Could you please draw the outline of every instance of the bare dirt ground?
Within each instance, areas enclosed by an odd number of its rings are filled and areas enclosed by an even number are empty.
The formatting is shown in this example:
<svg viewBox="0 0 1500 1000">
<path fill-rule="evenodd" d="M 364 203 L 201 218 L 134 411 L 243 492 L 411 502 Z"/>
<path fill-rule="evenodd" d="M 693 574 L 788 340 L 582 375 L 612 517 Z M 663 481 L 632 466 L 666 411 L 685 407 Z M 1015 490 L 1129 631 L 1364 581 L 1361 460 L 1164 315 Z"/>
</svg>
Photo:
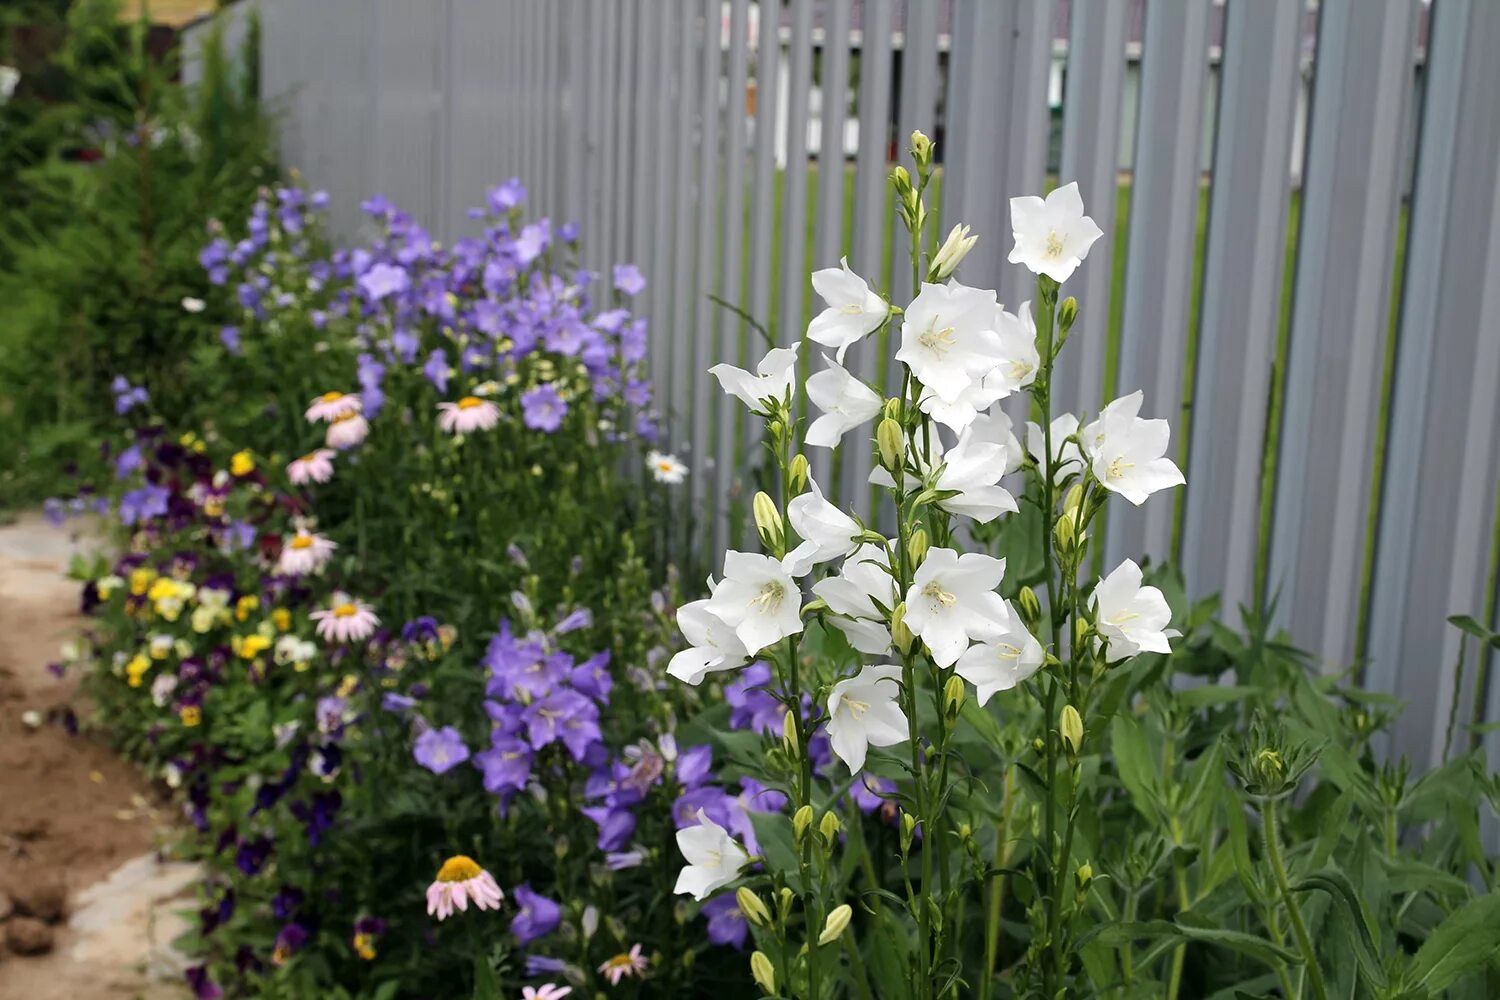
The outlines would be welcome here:
<svg viewBox="0 0 1500 1000">
<path fill-rule="evenodd" d="M 33 1000 L 112 1000 L 183 997 L 179 959 L 168 945 L 187 926 L 179 911 L 191 905 L 192 867 L 163 861 L 157 853 L 168 841 L 169 809 L 132 767 L 90 735 L 70 735 L 59 721 L 69 709 L 86 717 L 74 676 L 56 677 L 47 667 L 85 623 L 78 611 L 78 585 L 62 576 L 72 553 L 87 546 L 66 528 L 52 528 L 38 515 L 24 515 L 16 524 L 0 525 L 0 921 L 6 909 L 49 908 L 48 895 L 63 900 L 63 916 L 52 925 L 53 947 L 47 954 L 23 958 L 5 945 L 11 920 L 0 924 L 0 997 Z"/>
</svg>

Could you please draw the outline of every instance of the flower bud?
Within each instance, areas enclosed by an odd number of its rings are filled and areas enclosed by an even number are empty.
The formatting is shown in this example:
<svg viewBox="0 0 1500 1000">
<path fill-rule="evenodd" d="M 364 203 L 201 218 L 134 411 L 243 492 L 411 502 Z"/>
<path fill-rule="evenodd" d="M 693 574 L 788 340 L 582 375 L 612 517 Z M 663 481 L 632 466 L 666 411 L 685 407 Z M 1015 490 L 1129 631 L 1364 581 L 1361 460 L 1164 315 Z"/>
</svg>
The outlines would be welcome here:
<svg viewBox="0 0 1500 1000">
<path fill-rule="evenodd" d="M 793 817 L 793 826 L 794 838 L 799 844 L 813 821 L 814 815 L 813 807 L 809 804 L 801 806 L 795 813 Z"/>
<path fill-rule="evenodd" d="M 876 438 L 882 466 L 894 476 L 899 477 L 904 455 L 905 445 L 904 435 L 899 422 L 887 416 L 877 427 Z"/>
<path fill-rule="evenodd" d="M 765 927 L 771 923 L 771 915 L 769 910 L 758 894 L 745 886 L 741 886 L 736 892 L 736 902 L 741 912 L 751 924 L 757 927 Z"/>
<path fill-rule="evenodd" d="M 829 913 L 817 943 L 821 946 L 837 941 L 852 920 L 852 907 L 848 904 L 841 904 Z"/>
<path fill-rule="evenodd" d="M 979 237 L 970 235 L 970 227 L 965 225 L 955 225 L 933 259 L 929 276 L 929 281 L 936 282 L 941 281 L 952 275 L 960 263 L 976 243 Z"/>
<path fill-rule="evenodd" d="M 825 845 L 832 845 L 843 828 L 838 815 L 831 810 L 825 813 L 819 825 L 819 833 Z"/>
<path fill-rule="evenodd" d="M 600 916 L 600 912 L 596 906 L 590 905 L 585 908 L 580 921 L 580 930 L 585 940 L 590 938 L 597 932 Z"/>
<path fill-rule="evenodd" d="M 791 711 L 787 711 L 784 715 L 783 726 L 783 746 L 789 758 L 796 759 L 799 749 L 799 737 L 797 719 Z"/>
<path fill-rule="evenodd" d="M 752 955 L 750 961 L 752 976 L 756 984 L 768 995 L 776 995 L 776 975 L 773 963 L 763 952 L 756 950 Z"/>
<path fill-rule="evenodd" d="M 930 546 L 928 535 L 925 528 L 919 528 L 908 538 L 907 549 L 907 554 L 913 566 L 919 565 L 924 561 Z"/>
<path fill-rule="evenodd" d="M 1076 483 L 1069 489 L 1064 501 L 1064 511 L 1070 514 L 1074 513 L 1082 501 L 1084 491 L 1082 485 Z"/>
<path fill-rule="evenodd" d="M 909 172 L 902 165 L 898 165 L 890 172 L 890 180 L 899 199 L 904 201 L 906 196 L 911 190 L 911 180 Z"/>
<path fill-rule="evenodd" d="M 931 163 L 933 152 L 933 144 L 931 139 L 919 130 L 914 130 L 911 135 L 911 149 L 915 162 L 921 167 L 925 168 Z"/>
<path fill-rule="evenodd" d="M 779 418 L 774 418 L 768 422 L 767 427 L 769 433 L 773 441 L 780 441 L 785 429 L 785 423 Z"/>
<path fill-rule="evenodd" d="M 806 489 L 809 478 L 809 464 L 805 455 L 799 453 L 791 460 L 788 470 L 788 483 L 793 494 L 799 494 Z"/>
<path fill-rule="evenodd" d="M 905 602 L 901 602 L 893 609 L 890 627 L 894 645 L 904 654 L 909 653 L 915 637 L 904 621 L 906 610 Z"/>
<path fill-rule="evenodd" d="M 904 811 L 901 814 L 901 842 L 903 852 L 908 852 L 913 839 L 916 822 L 916 817 Z"/>
<path fill-rule="evenodd" d="M 1045 742 L 1040 738 L 1034 738 L 1032 745 L 1034 751 L 1040 754 L 1041 753 L 1045 752 Z"/>
<path fill-rule="evenodd" d="M 1074 529 L 1074 522 L 1072 517 L 1065 515 L 1056 521 L 1053 532 L 1058 551 L 1065 555 L 1070 554 L 1073 550 L 1075 538 Z"/>
<path fill-rule="evenodd" d="M 1078 309 L 1077 300 L 1072 296 L 1068 296 L 1059 304 L 1057 314 L 1058 326 L 1064 335 L 1068 332 L 1076 320 Z"/>
<path fill-rule="evenodd" d="M 785 530 L 781 515 L 775 503 L 767 493 L 760 491 L 753 498 L 753 509 L 754 517 L 761 540 L 768 550 L 779 553 L 785 544 Z"/>
<path fill-rule="evenodd" d="M 1035 629 L 1037 623 L 1040 619 L 1041 611 L 1039 600 L 1031 586 L 1023 586 L 1018 593 L 1017 604 L 1024 622 L 1029 629 Z"/>
<path fill-rule="evenodd" d="M 1060 733 L 1071 754 L 1076 755 L 1083 742 L 1084 732 L 1083 720 L 1075 707 L 1069 704 L 1062 711 L 1059 724 Z"/>
<path fill-rule="evenodd" d="M 1090 622 L 1085 618 L 1081 616 L 1074 621 L 1074 637 L 1075 647 L 1081 648 L 1088 637 L 1091 627 Z"/>
<path fill-rule="evenodd" d="M 883 416 L 899 421 L 902 414 L 902 399 L 893 397 L 886 400 L 883 406 Z"/>
<path fill-rule="evenodd" d="M 966 688 L 962 677 L 955 674 L 945 683 L 944 692 L 944 702 L 945 712 L 949 719 L 957 718 L 966 699 Z"/>
<path fill-rule="evenodd" d="M 781 912 L 781 916 L 784 921 L 789 913 L 791 906 L 795 899 L 795 893 L 788 887 L 782 887 L 779 892 L 779 903 Z"/>
<path fill-rule="evenodd" d="M 1093 871 L 1090 863 L 1086 862 L 1077 868 L 1076 877 L 1076 882 L 1079 889 L 1086 890 L 1093 877 Z"/>
</svg>

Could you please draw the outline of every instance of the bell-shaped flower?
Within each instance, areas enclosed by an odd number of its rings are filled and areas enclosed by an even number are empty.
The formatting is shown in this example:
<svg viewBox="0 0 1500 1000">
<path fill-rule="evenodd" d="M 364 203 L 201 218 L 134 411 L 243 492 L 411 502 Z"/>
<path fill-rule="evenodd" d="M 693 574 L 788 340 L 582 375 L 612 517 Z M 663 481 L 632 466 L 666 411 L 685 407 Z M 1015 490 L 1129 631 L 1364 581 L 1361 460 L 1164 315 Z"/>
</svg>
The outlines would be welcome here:
<svg viewBox="0 0 1500 1000">
<path fill-rule="evenodd" d="M 1170 443 L 1170 427 L 1166 419 L 1142 419 L 1137 416 L 1144 395 L 1139 391 L 1108 404 L 1100 418 L 1084 429 L 1081 438 L 1088 445 L 1093 474 L 1105 488 L 1120 495 L 1138 507 L 1154 492 L 1183 484 L 1185 480 L 1180 470 L 1172 460 L 1164 457 Z"/>
<path fill-rule="evenodd" d="M 794 378 L 797 352 L 794 348 L 774 348 L 759 362 L 755 375 L 723 362 L 709 369 L 709 373 L 716 377 L 724 390 L 740 399 L 755 413 L 766 415 L 770 412 L 767 400 L 780 403 L 789 398 Z"/>
<path fill-rule="evenodd" d="M 812 589 L 815 595 L 823 600 L 836 615 L 828 620 L 842 632 L 855 649 L 868 655 L 882 655 L 891 648 L 892 638 L 886 623 L 886 612 L 896 604 L 895 582 L 889 571 L 889 553 L 884 547 L 865 543 L 846 559 L 837 573 L 815 583 Z"/>
<path fill-rule="evenodd" d="M 1170 653 L 1169 636 L 1177 634 L 1168 628 L 1172 612 L 1159 588 L 1143 586 L 1142 570 L 1134 561 L 1127 559 L 1097 585 L 1090 598 L 1090 605 L 1095 614 L 1095 627 L 1105 645 L 1107 662 L 1113 663 L 1131 657 L 1142 651 Z"/>
<path fill-rule="evenodd" d="M 724 576 L 705 608 L 731 628 L 750 656 L 776 641 L 802 631 L 800 590 L 783 562 L 767 555 L 732 551 L 726 552 Z"/>
<path fill-rule="evenodd" d="M 1000 307 L 996 322 L 996 328 L 1001 344 L 1001 358 L 988 380 L 992 381 L 1008 395 L 1030 385 L 1035 379 L 1042 362 L 1036 341 L 1037 334 L 1030 301 L 1022 302 L 1019 313 L 1012 314 Z"/>
<path fill-rule="evenodd" d="M 860 544 L 858 537 L 863 531 L 854 519 L 826 500 L 816 482 L 809 477 L 809 490 L 790 501 L 787 507 L 788 517 L 793 528 L 804 541 L 786 557 L 785 563 L 792 576 L 799 577 L 809 572 L 815 564 L 829 561 L 851 554 Z"/>
<path fill-rule="evenodd" d="M 954 669 L 959 675 L 975 686 L 980 705 L 984 705 L 995 693 L 1012 689 L 1035 673 L 1044 662 L 1044 651 L 1040 643 L 1029 631 L 1007 602 L 1006 607 L 1010 615 L 1010 623 L 996 638 L 970 646 L 958 659 Z"/>
<path fill-rule="evenodd" d="M 736 880 L 741 870 L 749 861 L 749 856 L 741 845 L 731 837 L 725 828 L 716 823 L 701 808 L 697 811 L 698 825 L 678 830 L 676 834 L 677 845 L 687 864 L 680 872 L 674 890 L 674 894 L 689 894 L 699 901 Z"/>
<path fill-rule="evenodd" d="M 998 485 L 998 480 L 1006 473 L 1009 460 L 1006 447 L 976 439 L 966 430 L 955 446 L 943 456 L 941 472 L 933 486 L 940 491 L 957 491 L 957 495 L 939 501 L 938 506 L 949 513 L 970 517 L 981 523 L 987 523 L 1004 513 L 1015 513 L 1018 509 L 1016 502 L 1009 492 Z"/>
<path fill-rule="evenodd" d="M 952 666 L 967 649 L 971 641 L 994 641 L 1004 634 L 1010 623 L 1010 611 L 996 591 L 1004 577 L 1005 561 L 979 553 L 959 554 L 950 548 L 931 548 L 915 574 L 906 598 L 905 624 L 926 644 L 935 662 L 942 667 Z"/>
<path fill-rule="evenodd" d="M 997 306 L 995 293 L 950 282 L 944 285 L 925 283 L 903 315 L 901 344 L 895 358 L 906 365 L 917 379 L 945 402 L 953 402 L 975 382 L 993 370 L 1000 358 L 1000 339 L 995 329 Z"/>
<path fill-rule="evenodd" d="M 952 401 L 945 401 L 932 390 L 926 387 L 919 402 L 919 408 L 936 422 L 957 432 L 963 432 L 978 415 L 1009 394 L 1002 380 L 993 372 L 980 379 L 976 379 Z"/>
<path fill-rule="evenodd" d="M 744 646 L 732 628 L 710 610 L 708 598 L 681 606 L 677 613 L 677 623 L 690 646 L 674 655 L 668 665 L 667 673 L 691 685 L 697 686 L 708 673 L 731 670 L 744 665 L 749 658 Z"/>
<path fill-rule="evenodd" d="M 1004 474 L 1008 475 L 1019 470 L 1023 464 L 1025 453 L 1014 433 L 1011 418 L 1002 409 L 980 414 L 970 426 L 967 433 L 973 441 L 998 445 L 1005 448 Z"/>
<path fill-rule="evenodd" d="M 845 678 L 834 685 L 829 696 L 827 729 L 833 753 L 849 767 L 851 773 L 858 773 L 864 767 L 869 747 L 885 747 L 900 744 L 909 738 L 908 721 L 899 704 L 901 666 L 867 664 L 855 677 Z"/>
<path fill-rule="evenodd" d="M 874 418 L 881 411 L 882 399 L 880 395 L 837 363 L 825 357 L 829 367 L 809 377 L 806 384 L 808 398 L 824 413 L 808 426 L 805 439 L 808 446 L 834 448 L 838 443 L 840 438 L 850 430 Z"/>
<path fill-rule="evenodd" d="M 1083 456 L 1076 441 L 1068 439 L 1078 435 L 1079 422 L 1075 414 L 1063 413 L 1051 422 L 1051 442 L 1052 462 L 1045 461 L 1045 438 L 1041 427 L 1036 422 L 1027 422 L 1027 450 L 1040 467 L 1051 467 L 1054 484 L 1059 484 L 1069 475 L 1080 473 L 1084 470 Z"/>
<path fill-rule="evenodd" d="M 1033 196 L 1010 198 L 1011 219 L 1015 244 L 1008 258 L 1009 262 L 1022 264 L 1034 273 L 1047 275 L 1059 283 L 1066 281 L 1086 257 L 1091 245 L 1104 234 L 1093 220 L 1084 214 L 1084 206 L 1075 181 L 1051 191 L 1045 199 Z"/>
<path fill-rule="evenodd" d="M 813 288 L 828 306 L 809 325 L 807 335 L 814 342 L 836 349 L 836 359 L 841 364 L 849 346 L 870 334 L 884 322 L 889 312 L 889 306 L 880 295 L 871 290 L 864 279 L 850 270 L 845 256 L 839 268 L 828 268 L 813 272 L 811 278 Z"/>
</svg>

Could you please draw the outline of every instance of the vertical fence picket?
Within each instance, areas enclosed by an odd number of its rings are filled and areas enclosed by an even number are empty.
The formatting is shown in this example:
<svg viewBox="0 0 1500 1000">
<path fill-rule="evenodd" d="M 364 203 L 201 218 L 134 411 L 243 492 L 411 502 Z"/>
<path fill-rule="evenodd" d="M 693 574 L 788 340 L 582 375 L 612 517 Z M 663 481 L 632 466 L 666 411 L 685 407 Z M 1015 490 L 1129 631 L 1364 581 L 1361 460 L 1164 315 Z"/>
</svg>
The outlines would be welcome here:
<svg viewBox="0 0 1500 1000">
<path fill-rule="evenodd" d="M 607 21 L 610 5 L 609 0 L 587 0 L 586 27 L 589 37 L 587 64 L 587 101 L 584 108 L 587 136 L 586 152 L 583 164 L 587 199 L 582 257 L 586 266 L 598 270 L 607 255 L 608 234 L 605 227 L 606 210 L 603 181 L 607 165 L 606 124 L 611 116 L 607 101 L 612 89 L 607 79 L 606 50 L 611 26 Z"/>
<path fill-rule="evenodd" d="M 1212 0 L 1155 0 L 1146 11 L 1138 140 L 1131 204 L 1118 388 L 1121 394 L 1144 391 L 1143 417 L 1165 417 L 1179 430 L 1184 366 L 1186 359 L 1200 189 L 1200 146 Z M 1173 510 L 1170 493 L 1138 509 L 1122 502 L 1110 505 L 1105 558 L 1107 566 L 1145 554 L 1158 561 L 1168 556 Z"/>
<path fill-rule="evenodd" d="M 812 0 L 791 0 L 786 107 L 785 159 L 782 206 L 782 242 L 780 252 L 779 288 L 778 339 L 781 346 L 797 346 L 802 337 L 805 296 L 811 293 L 807 266 L 808 154 L 808 109 L 812 70 Z M 812 356 L 804 348 L 798 362 L 800 376 L 804 378 L 811 372 Z"/>
<path fill-rule="evenodd" d="M 564 221 L 583 224 L 586 201 L 583 180 L 583 161 L 586 156 L 586 112 L 583 104 L 586 99 L 588 58 L 587 45 L 587 13 L 586 0 L 566 0 L 566 8 L 563 41 L 567 54 L 566 91 L 562 98 L 562 128 L 564 133 L 560 167 L 564 177 L 562 209 L 559 214 Z"/>
<path fill-rule="evenodd" d="M 937 110 L 937 4 L 907 3 L 901 54 L 901 71 L 896 92 L 893 144 L 896 162 L 905 166 L 915 180 L 916 170 L 910 151 L 912 133 L 918 129 L 931 139 L 936 132 Z M 909 235 L 898 223 L 892 238 L 888 287 L 894 299 L 900 303 L 913 293 Z M 888 367 L 885 390 L 889 396 L 900 391 L 899 365 L 892 363 Z M 896 328 L 893 324 L 885 355 L 889 356 L 897 348 Z M 931 205 L 936 191 L 930 187 L 925 198 Z M 935 217 L 929 225 L 937 225 Z"/>
<path fill-rule="evenodd" d="M 1002 217 L 991 238 L 997 243 L 998 261 L 1004 261 L 1010 244 L 1008 197 L 1029 194 L 1041 195 L 1044 182 L 1050 131 L 1048 89 L 1052 58 L 1054 6 L 1052 0 L 1014 0 L 1006 6 L 1006 30 L 1009 40 L 1002 76 L 1005 115 L 1000 147 Z M 1013 306 L 1034 297 L 1034 276 L 1018 265 L 1001 264 L 996 287 L 1001 301 Z M 1014 419 L 1024 419 L 1024 411 L 1013 405 L 1007 408 Z"/>
<path fill-rule="evenodd" d="M 1451 0 L 1439 12 L 1428 44 L 1426 88 L 1408 244 L 1372 600 L 1370 655 L 1364 679 L 1371 688 L 1400 695 L 1409 707 L 1398 721 L 1391 750 L 1424 764 L 1440 762 L 1455 689 L 1459 634 L 1444 622 L 1449 614 L 1471 614 L 1483 620 L 1492 610 L 1483 607 L 1500 465 L 1500 410 L 1494 388 L 1500 381 L 1500 342 L 1489 320 L 1500 303 L 1500 124 L 1487 109 L 1500 86 L 1500 64 L 1492 56 L 1500 41 L 1500 9 L 1486 2 Z M 1464 722 L 1475 697 L 1472 668 L 1464 688 L 1457 692 Z M 1467 734 L 1456 726 L 1455 748 L 1465 749 Z"/>
<path fill-rule="evenodd" d="M 971 226 L 979 239 L 964 262 L 959 275 L 971 286 L 996 287 L 1004 258 L 1008 231 L 1003 194 L 994 180 L 993 171 L 1000 155 L 1000 138 L 1006 114 L 995 98 L 1010 67 L 998 55 L 1010 42 L 1007 10 L 989 0 L 954 0 L 947 132 L 951 137 L 945 157 L 944 228 L 960 222 Z"/>
<path fill-rule="evenodd" d="M 1291 173 L 1290 162 L 1303 27 L 1303 0 L 1271 0 L 1260 4 L 1232 4 L 1227 13 L 1205 265 L 1204 288 L 1187 480 L 1183 554 L 1185 576 L 1193 593 L 1222 593 L 1224 613 L 1235 620 L 1240 605 L 1251 603 L 1259 525 L 1263 444 L 1274 353 L 1280 325 Z"/>
<path fill-rule="evenodd" d="M 1126 4 L 1074 4 L 1071 12 L 1059 182 L 1077 182 L 1089 214 L 1104 232 L 1067 290 L 1078 298 L 1081 308 L 1066 351 L 1060 358 L 1052 380 L 1055 408 L 1070 411 L 1096 411 L 1103 401 L 1105 365 L 1114 274 L 1113 263 L 1118 202 L 1116 152 L 1118 148 L 1126 66 L 1127 8 Z"/>
<path fill-rule="evenodd" d="M 715 311 L 709 296 L 714 290 L 717 270 L 726 242 L 719 239 L 721 212 L 729 192 L 721 184 L 721 127 L 731 124 L 723 97 L 724 32 L 721 27 L 721 0 L 701 0 L 699 33 L 702 50 L 701 123 L 696 177 L 699 195 L 696 232 L 695 295 L 690 307 L 691 325 L 678 326 L 691 331 L 692 424 L 688 456 L 692 510 L 703 518 L 693 536 L 702 553 L 713 553 L 713 529 L 715 525 L 717 466 L 709 466 L 716 447 L 715 433 L 720 394 L 707 369 L 720 360 Z"/>
<path fill-rule="evenodd" d="M 1277 621 L 1290 627 L 1294 640 L 1333 666 L 1344 665 L 1353 656 L 1379 395 L 1380 358 L 1387 337 L 1392 269 L 1404 159 L 1402 151 L 1411 86 L 1417 18 L 1416 2 L 1366 3 L 1356 0 L 1324 0 L 1320 7 L 1319 44 L 1313 92 L 1286 385 L 1271 544 L 1269 592 L 1277 597 Z"/>
</svg>

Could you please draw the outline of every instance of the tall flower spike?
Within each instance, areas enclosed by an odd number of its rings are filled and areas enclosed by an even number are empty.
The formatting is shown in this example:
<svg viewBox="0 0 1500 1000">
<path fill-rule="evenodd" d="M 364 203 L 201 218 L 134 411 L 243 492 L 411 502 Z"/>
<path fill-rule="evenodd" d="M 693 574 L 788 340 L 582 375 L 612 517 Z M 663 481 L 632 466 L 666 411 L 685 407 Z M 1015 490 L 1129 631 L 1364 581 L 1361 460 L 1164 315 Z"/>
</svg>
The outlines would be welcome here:
<svg viewBox="0 0 1500 1000">
<path fill-rule="evenodd" d="M 814 289 L 828 306 L 808 325 L 807 336 L 813 342 L 836 349 L 836 359 L 841 364 L 849 346 L 870 334 L 884 322 L 889 312 L 889 307 L 883 298 L 871 290 L 864 279 L 850 270 L 846 257 L 841 259 L 840 267 L 823 269 L 812 273 L 811 280 Z"/>
<path fill-rule="evenodd" d="M 1009 262 L 1022 264 L 1034 273 L 1047 276 L 1060 283 L 1068 279 L 1086 256 L 1093 243 L 1103 235 L 1096 223 L 1086 215 L 1076 181 L 1051 191 L 1044 199 L 1033 196 L 1017 197 L 1010 200 L 1013 233 L 1015 244 L 1008 258 Z"/>
</svg>

